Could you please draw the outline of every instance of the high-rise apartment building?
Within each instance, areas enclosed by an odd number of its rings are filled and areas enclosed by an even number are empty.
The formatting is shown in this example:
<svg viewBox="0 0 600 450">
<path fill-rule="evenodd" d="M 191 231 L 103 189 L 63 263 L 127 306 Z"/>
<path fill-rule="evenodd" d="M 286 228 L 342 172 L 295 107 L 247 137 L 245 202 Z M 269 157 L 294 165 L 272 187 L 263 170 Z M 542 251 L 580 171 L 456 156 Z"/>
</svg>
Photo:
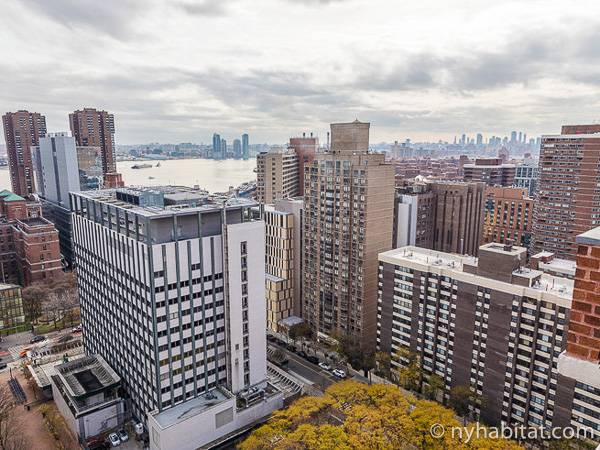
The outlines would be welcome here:
<svg viewBox="0 0 600 450">
<path fill-rule="evenodd" d="M 242 155 L 242 149 L 241 142 L 239 139 L 235 139 L 233 142 L 233 150 L 234 158 L 237 159 L 241 159 Z"/>
<path fill-rule="evenodd" d="M 65 133 L 57 133 L 48 135 L 40 139 L 39 145 L 34 148 L 35 171 L 37 178 L 38 192 L 41 197 L 64 208 L 69 208 L 69 192 L 81 190 L 76 146 L 74 138 L 69 136 Z"/>
<path fill-rule="evenodd" d="M 463 169 L 463 180 L 469 182 L 483 182 L 491 186 L 504 186 L 509 187 L 513 185 L 516 171 L 514 164 L 505 164 L 501 158 L 477 158 L 474 163 L 464 164 Z"/>
<path fill-rule="evenodd" d="M 523 188 L 492 187 L 487 186 L 485 190 L 485 212 L 482 243 L 512 243 L 529 249 L 531 241 L 531 232 L 533 221 L 534 200 L 528 196 L 528 191 Z"/>
<path fill-rule="evenodd" d="M 444 380 L 444 398 L 448 398 L 450 389 L 457 386 L 465 386 L 486 400 L 471 409 L 475 417 L 491 425 L 507 424 L 549 427 L 567 425 L 572 417 L 582 417 L 580 395 L 577 390 L 561 381 L 557 367 L 560 353 L 567 347 L 567 335 L 574 281 L 555 277 L 524 267 L 527 252 L 526 248 L 490 243 L 479 248 L 479 258 L 468 257 L 411 247 L 397 249 L 380 254 L 379 288 L 378 349 L 392 355 L 392 368 L 402 367 L 405 361 L 398 357 L 398 349 L 405 349 L 419 356 L 425 382 L 435 373 Z M 590 399 L 596 394 L 591 391 L 586 394 Z"/>
<path fill-rule="evenodd" d="M 73 228 L 85 349 L 88 354 L 101 354 L 122 379 L 123 387 L 130 398 L 134 417 L 148 425 L 151 449 L 169 448 L 194 449 L 258 420 L 283 404 L 281 392 L 268 383 L 266 361 L 265 258 L 264 221 L 253 220 L 250 210 L 256 203 L 235 199 L 224 205 L 214 203 L 198 190 L 174 187 L 123 189 L 72 193 Z"/>
<path fill-rule="evenodd" d="M 308 138 L 304 133 L 302 137 L 296 137 L 290 138 L 288 147 L 294 150 L 298 158 L 298 195 L 301 196 L 304 194 L 304 177 L 305 167 L 313 161 L 317 153 L 319 144 L 317 137 L 313 137 L 312 132 Z"/>
<path fill-rule="evenodd" d="M 537 188 L 539 176 L 538 163 L 537 161 L 530 160 L 516 166 L 514 182 L 514 186 L 528 189 L 528 195 L 533 198 L 537 195 Z"/>
<path fill-rule="evenodd" d="M 597 192 L 598 172 L 600 165 L 600 125 L 562 126 L 562 134 L 542 136 L 539 169 L 538 200 L 536 204 L 534 215 L 533 235 L 535 252 L 546 251 L 554 253 L 558 258 L 575 259 L 577 252 L 576 236 L 600 225 L 600 197 Z"/>
<path fill-rule="evenodd" d="M 273 147 L 267 152 L 263 152 L 257 155 L 257 200 L 262 203 L 271 204 L 280 199 L 295 197 L 299 195 L 299 187 L 300 181 L 298 167 L 298 156 L 294 150 L 281 147 Z"/>
<path fill-rule="evenodd" d="M 477 255 L 483 224 L 485 183 L 447 182 L 436 182 L 430 184 L 434 199 L 433 218 L 434 224 L 432 249 L 445 252 L 473 255 Z"/>
<path fill-rule="evenodd" d="M 40 138 L 46 135 L 46 124 L 45 117 L 38 113 L 31 113 L 27 111 L 21 110 L 16 112 L 8 112 L 3 117 L 3 123 L 12 189 L 14 194 L 25 197 L 35 193 L 35 176 L 32 155 L 32 147 L 38 145 Z"/>
<path fill-rule="evenodd" d="M 244 160 L 248 160 L 249 158 L 249 135 L 247 134 L 243 134 L 242 137 L 242 156 Z"/>
<path fill-rule="evenodd" d="M 71 220 L 71 214 L 69 200 L 69 192 L 74 192 L 92 189 L 98 189 L 103 183 L 104 176 L 102 166 L 102 152 L 100 147 L 88 146 L 77 146 L 74 138 L 69 136 L 65 133 L 54 133 L 40 139 L 39 145 L 33 148 L 38 193 L 40 197 L 45 218 L 53 222 L 59 232 L 60 248 L 65 263 L 70 267 L 73 263 Z"/>
<path fill-rule="evenodd" d="M 100 111 L 93 108 L 83 108 L 85 109 L 75 111 L 69 115 L 70 126 L 72 135 L 75 139 L 78 146 L 87 147 L 100 147 L 101 151 L 103 176 L 103 183 L 105 188 L 110 188 L 123 186 L 121 174 L 117 173 L 115 151 L 115 138 L 114 140 L 115 129 L 114 116 L 106 111 Z"/>
<path fill-rule="evenodd" d="M 290 213 L 276 210 L 269 204 L 264 211 L 265 233 L 266 248 L 265 253 L 265 293 L 267 309 L 267 328 L 273 331 L 279 331 L 280 321 L 293 315 L 295 282 L 295 271 L 299 269 L 294 266 L 295 261 L 294 254 L 294 227 L 298 225 L 294 223 L 294 216 Z"/>
<path fill-rule="evenodd" d="M 394 205 L 394 167 L 385 163 L 385 155 L 369 152 L 369 123 L 356 122 L 331 124 L 331 149 L 325 153 L 319 153 L 314 161 L 305 170 L 304 199 L 303 316 L 321 338 L 337 334 L 346 334 L 356 339 L 366 348 L 374 348 L 376 335 L 377 293 L 377 254 L 391 248 Z"/>
<path fill-rule="evenodd" d="M 393 242 L 393 248 L 411 245 L 427 248 L 432 248 L 433 243 L 434 225 L 434 213 L 435 197 L 431 189 L 431 184 L 416 182 L 405 186 L 396 187 L 396 196 L 394 216 Z"/>
<path fill-rule="evenodd" d="M 219 159 L 227 159 L 228 157 L 228 147 L 226 139 L 222 138 L 221 141 L 220 145 L 221 153 L 221 158 Z"/>
<path fill-rule="evenodd" d="M 222 159 L 221 144 L 221 139 L 220 135 L 215 133 L 214 135 L 213 133 L 212 148 L 212 155 L 213 159 Z"/>
</svg>

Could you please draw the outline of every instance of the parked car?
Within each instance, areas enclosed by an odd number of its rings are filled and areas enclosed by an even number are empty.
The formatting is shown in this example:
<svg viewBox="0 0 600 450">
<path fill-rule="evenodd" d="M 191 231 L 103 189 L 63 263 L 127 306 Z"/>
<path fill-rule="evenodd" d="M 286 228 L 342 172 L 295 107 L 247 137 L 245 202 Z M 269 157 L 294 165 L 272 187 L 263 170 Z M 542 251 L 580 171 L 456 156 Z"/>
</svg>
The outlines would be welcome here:
<svg viewBox="0 0 600 450">
<path fill-rule="evenodd" d="M 82 324 L 78 325 L 72 329 L 72 333 L 74 334 L 81 333 L 82 331 L 82 325 L 80 325 Z"/>
<path fill-rule="evenodd" d="M 34 344 L 46 340 L 46 337 L 42 335 L 36 335 L 38 336 L 34 336 L 30 341 L 30 344 Z"/>
<path fill-rule="evenodd" d="M 0 363 L 0 370 L 2 370 L 6 368 L 7 368 L 7 363 Z"/>
<path fill-rule="evenodd" d="M 328 364 L 324 362 L 321 362 L 318 364 L 320 368 L 327 371 L 331 370 L 331 368 Z"/>
<path fill-rule="evenodd" d="M 333 375 L 337 377 L 342 379 L 346 378 L 346 373 L 344 370 L 335 368 L 337 369 L 335 369 L 332 371 Z"/>
<path fill-rule="evenodd" d="M 305 351 L 300 351 L 296 354 L 299 356 L 306 359 L 308 356 Z"/>
<path fill-rule="evenodd" d="M 111 444 L 110 444 L 106 442 L 95 442 L 97 443 L 88 444 L 87 449 L 90 450 L 106 450 L 110 448 Z"/>
<path fill-rule="evenodd" d="M 129 440 L 129 436 L 126 430 L 122 429 L 118 431 L 118 435 L 122 443 L 126 442 Z"/>
<path fill-rule="evenodd" d="M 119 437 L 116 433 L 111 433 L 110 435 L 109 433 L 108 439 L 112 447 L 116 447 L 120 445 L 121 443 L 121 441 Z"/>
<path fill-rule="evenodd" d="M 307 356 L 306 360 L 307 359 L 310 362 L 314 364 L 318 364 L 319 363 L 319 359 L 315 356 Z"/>
</svg>

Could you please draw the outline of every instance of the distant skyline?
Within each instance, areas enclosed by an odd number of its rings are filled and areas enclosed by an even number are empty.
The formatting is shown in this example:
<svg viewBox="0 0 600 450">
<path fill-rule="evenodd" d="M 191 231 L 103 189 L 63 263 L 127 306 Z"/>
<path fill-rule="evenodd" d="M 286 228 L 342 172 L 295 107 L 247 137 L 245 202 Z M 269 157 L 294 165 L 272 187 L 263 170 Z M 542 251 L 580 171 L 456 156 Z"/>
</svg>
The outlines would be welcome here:
<svg viewBox="0 0 600 450">
<path fill-rule="evenodd" d="M 313 131 L 324 141 L 329 122 L 371 121 L 371 142 L 452 140 L 460 133 L 506 136 L 513 130 L 524 130 L 530 137 L 558 133 L 565 123 L 597 123 L 600 119 L 600 3 L 592 0 L 580 0 L 575 8 L 566 8 L 563 0 L 504 1 L 478 0 L 395 2 L 384 0 L 120 0 L 118 4 L 88 0 L 15 0 L 3 3 L 0 18 L 1 59 L 0 112 L 28 109 L 46 115 L 49 133 L 69 130 L 68 113 L 83 107 L 95 107 L 115 114 L 117 144 L 210 142 L 213 132 L 232 138 L 248 131 L 251 143 L 286 141 L 289 136 Z"/>
</svg>

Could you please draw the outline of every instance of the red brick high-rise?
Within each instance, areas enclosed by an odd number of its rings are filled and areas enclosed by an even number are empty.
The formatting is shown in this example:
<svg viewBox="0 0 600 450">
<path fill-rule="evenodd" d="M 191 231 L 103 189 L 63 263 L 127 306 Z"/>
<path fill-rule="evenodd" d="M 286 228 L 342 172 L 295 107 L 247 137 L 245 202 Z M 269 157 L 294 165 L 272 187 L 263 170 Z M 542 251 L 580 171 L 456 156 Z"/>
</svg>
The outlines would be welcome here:
<svg viewBox="0 0 600 450">
<path fill-rule="evenodd" d="M 600 198 L 596 192 L 597 188 L 600 160 L 600 125 L 575 125 L 573 126 L 563 126 L 561 135 L 542 136 L 539 170 L 539 197 L 535 207 L 533 231 L 533 252 L 550 251 L 559 258 L 575 260 L 577 252 L 576 236 L 600 225 Z"/>
<path fill-rule="evenodd" d="M 3 117 L 3 125 L 9 163 L 9 167 L 12 189 L 15 194 L 26 197 L 35 192 L 35 173 L 33 165 L 31 147 L 39 145 L 39 138 L 45 136 L 46 132 L 46 122 L 44 116 L 36 112 L 32 113 L 24 110 L 20 110 L 16 112 L 7 112 Z"/>
<path fill-rule="evenodd" d="M 42 217 L 41 204 L 37 201 L 28 200 L 9 191 L 4 190 L 0 192 L 0 283 L 16 283 L 27 286 L 33 283 L 51 281 L 62 275 L 62 266 L 58 236 L 58 232 L 53 224 Z"/>
<path fill-rule="evenodd" d="M 312 132 L 310 137 L 305 136 L 301 137 L 290 138 L 288 147 L 294 149 L 298 157 L 298 181 L 299 179 L 298 188 L 298 195 L 302 196 L 304 193 L 304 169 L 306 165 L 310 165 L 315 158 L 318 147 L 318 137 L 312 137 Z"/>
<path fill-rule="evenodd" d="M 110 188 L 123 186 L 123 182 L 119 173 L 117 173 L 116 164 L 114 134 L 115 133 L 114 116 L 106 111 L 99 111 L 93 108 L 85 108 L 69 114 L 70 128 L 78 146 L 97 146 L 101 148 L 102 161 L 104 180 L 104 188 Z"/>
</svg>

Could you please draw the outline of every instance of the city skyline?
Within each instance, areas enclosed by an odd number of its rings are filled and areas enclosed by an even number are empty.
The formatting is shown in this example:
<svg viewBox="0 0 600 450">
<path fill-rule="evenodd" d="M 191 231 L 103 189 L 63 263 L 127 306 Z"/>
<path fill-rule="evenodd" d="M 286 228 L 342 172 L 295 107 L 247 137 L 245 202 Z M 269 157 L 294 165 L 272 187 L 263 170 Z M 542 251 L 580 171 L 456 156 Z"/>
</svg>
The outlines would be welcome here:
<svg viewBox="0 0 600 450">
<path fill-rule="evenodd" d="M 265 0 L 250 5 L 237 1 L 181 1 L 177 2 L 128 0 L 118 10 L 88 0 L 72 4 L 64 0 L 50 4 L 36 0 L 23 0 L 6 5 L 2 19 L 4 84 L 0 88 L 3 109 L 36 111 L 47 116 L 49 132 L 67 131 L 66 112 L 87 106 L 108 110 L 120 118 L 116 139 L 120 143 L 208 141 L 217 129 L 225 136 L 248 132 L 255 142 L 284 142 L 290 134 L 312 131 L 323 139 L 326 131 L 322 124 L 340 120 L 359 120 L 374 123 L 372 142 L 393 141 L 407 136 L 417 141 L 442 139 L 451 142 L 459 129 L 469 134 L 505 135 L 509 130 L 524 129 L 530 137 L 552 132 L 562 123 L 592 123 L 597 120 L 593 102 L 585 101 L 599 94 L 596 46 L 598 5 L 589 1 L 566 13 L 560 1 L 505 2 L 455 2 L 445 7 L 428 0 L 416 6 L 354 0 L 321 1 Z M 18 18 L 28 16 L 28 29 L 43 30 L 43 39 L 30 44 Z M 303 33 L 289 33 L 292 24 L 302 24 Z"/>
</svg>

